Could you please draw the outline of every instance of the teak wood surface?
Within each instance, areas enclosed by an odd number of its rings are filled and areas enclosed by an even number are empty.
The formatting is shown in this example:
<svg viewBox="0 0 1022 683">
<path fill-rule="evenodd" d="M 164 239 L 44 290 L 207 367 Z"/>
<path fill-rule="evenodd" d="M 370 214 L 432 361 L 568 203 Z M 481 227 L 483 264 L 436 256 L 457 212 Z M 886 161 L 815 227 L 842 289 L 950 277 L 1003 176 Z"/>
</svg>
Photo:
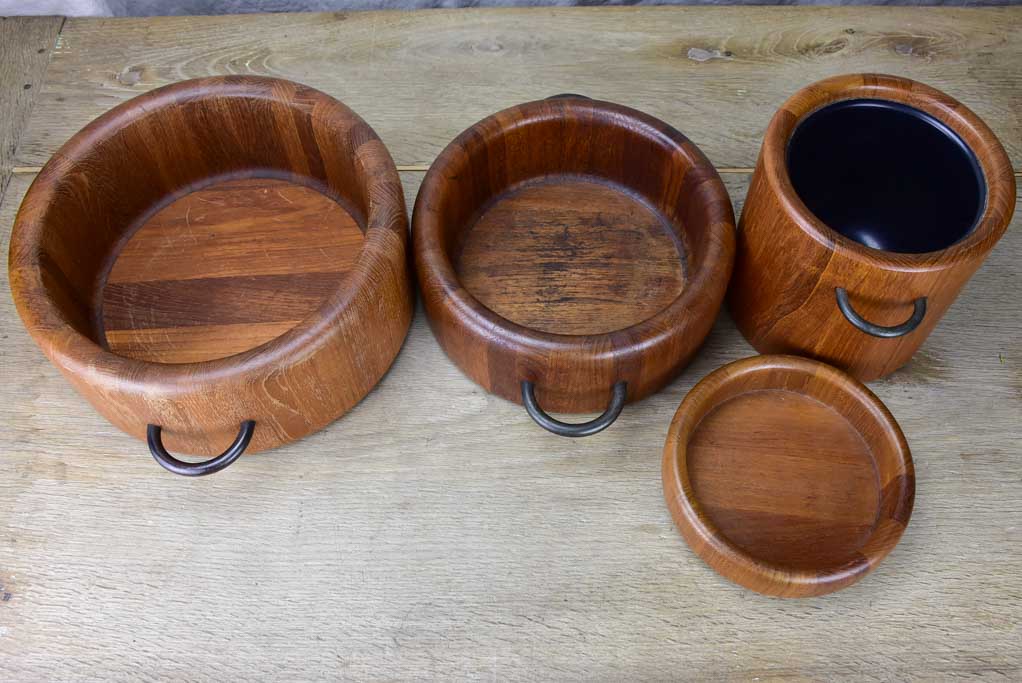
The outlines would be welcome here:
<svg viewBox="0 0 1022 683">
<path fill-rule="evenodd" d="M 705 156 L 682 132 L 641 112 L 616 104 L 568 94 L 517 105 L 492 115 L 466 129 L 439 155 L 422 182 L 412 216 L 413 250 L 420 293 L 433 333 L 450 358 L 481 386 L 505 399 L 522 402 L 521 382 L 533 381 L 539 405 L 546 410 L 577 413 L 605 409 L 615 385 L 624 381 L 629 401 L 639 400 L 662 388 L 684 368 L 710 331 L 724 297 L 734 258 L 734 216 L 725 186 Z M 662 262 L 672 259 L 678 265 L 664 277 Z"/>
<path fill-rule="evenodd" d="M 160 428 L 168 448 L 211 456 L 225 450 L 248 420 L 256 424 L 249 451 L 256 452 L 294 441 L 327 425 L 359 402 L 387 371 L 405 339 L 413 309 L 406 212 L 401 184 L 392 158 L 372 128 L 344 104 L 308 86 L 281 79 L 234 75 L 182 81 L 138 96 L 89 123 L 58 150 L 33 182 L 18 212 L 9 247 L 10 288 L 21 319 L 43 352 L 94 407 L 120 428 L 142 438 L 151 424 Z M 184 207 L 185 229 L 165 228 L 189 201 L 227 204 L 223 182 L 248 179 L 240 207 L 225 206 L 215 219 L 219 227 L 203 237 L 190 233 L 191 206 Z M 352 263 L 348 273 L 315 270 L 339 238 L 353 254 L 336 261 Z M 152 250 L 140 257 L 154 231 L 181 257 L 192 251 L 190 269 Z M 259 229 L 258 189 L 275 194 L 265 211 L 278 220 L 270 237 Z M 210 353 L 227 326 L 236 331 L 237 354 Z M 137 338 L 147 328 L 178 339 L 159 351 Z M 271 178 L 310 188 L 295 204 Z M 240 236 L 217 236 L 241 210 L 246 217 Z M 305 251 L 322 250 L 321 258 L 305 260 Z M 276 331 L 262 328 L 265 322 L 284 322 Z M 273 311 L 278 306 L 292 312 L 290 320 Z M 234 260 L 220 252 L 234 242 Z M 310 193 L 322 194 L 324 202 L 309 203 Z M 352 243 L 352 231 L 365 235 Z"/>
<path fill-rule="evenodd" d="M 723 366 L 699 382 L 686 397 L 673 418 L 664 448 L 663 473 L 665 500 L 680 531 L 696 553 L 724 576 L 760 593 L 784 597 L 809 597 L 831 593 L 864 578 L 895 548 L 911 518 L 916 480 L 908 444 L 894 417 L 864 385 L 834 367 L 796 355 L 759 355 Z"/>
<path fill-rule="evenodd" d="M 908 362 L 956 298 L 961 288 L 1000 240 L 1015 209 L 1016 189 L 1012 167 L 1001 145 L 987 125 L 963 104 L 925 84 L 887 75 L 848 74 L 807 85 L 788 100 L 770 121 L 741 218 L 737 262 L 728 300 L 730 312 L 748 341 L 762 353 L 797 353 L 828 362 L 866 382 L 887 375 Z M 971 232 L 950 247 L 927 253 L 895 253 L 870 249 L 832 230 L 807 209 L 790 183 L 785 156 L 792 132 L 805 116 L 838 100 L 862 98 L 899 102 L 927 112 L 955 131 L 975 154 L 986 183 L 986 203 Z M 836 288 L 847 290 L 853 307 L 865 319 L 879 325 L 897 325 L 911 316 L 916 299 L 926 299 L 926 311 L 920 326 L 899 338 L 877 338 L 850 325 L 836 304 Z"/>
<path fill-rule="evenodd" d="M 345 275 L 354 267 L 365 240 L 357 221 L 335 201 L 310 187 L 278 179 L 257 177 L 216 182 L 172 202 L 147 220 L 120 249 L 106 277 L 102 293 L 102 331 L 111 352 L 142 360 L 166 363 L 185 363 L 219 359 L 254 348 L 287 332 L 311 314 L 342 284 Z"/>
<path fill-rule="evenodd" d="M 398 360 L 373 392 L 339 422 L 295 444 L 252 456 L 213 477 L 190 481 L 159 471 L 140 444 L 95 413 L 41 354 L 24 330 L 0 276 L 0 678 L 16 681 L 62 678 L 337 678 L 656 679 L 670 678 L 935 680 L 959 677 L 1012 681 L 1022 676 L 1022 347 L 1022 218 L 1017 213 L 1009 230 L 911 361 L 888 378 L 868 384 L 897 418 L 912 451 L 918 487 L 911 522 L 897 547 L 876 570 L 853 586 L 821 598 L 783 601 L 758 595 L 717 575 L 683 542 L 664 503 L 659 466 L 670 420 L 693 384 L 721 365 L 754 354 L 724 313 L 690 366 L 661 392 L 627 407 L 612 429 L 584 440 L 562 439 L 538 429 L 519 406 L 487 394 L 446 359 L 419 310 Z M 993 129 L 1022 173 L 1021 13 L 1020 9 L 796 8 L 714 8 L 447 11 L 105 20 L 5 19 L 0 62 L 2 125 L 25 120 L 8 138 L 20 141 L 0 215 L 0 251 L 5 253 L 15 212 L 37 170 L 72 133 L 119 101 L 180 78 L 236 72 L 276 75 L 304 82 L 346 102 L 378 132 L 398 164 L 410 208 L 426 166 L 459 131 L 505 106 L 575 91 L 641 109 L 684 131 L 717 166 L 739 213 L 764 130 L 777 107 L 801 86 L 832 74 L 890 72 L 930 84 L 967 104 Z"/>
</svg>

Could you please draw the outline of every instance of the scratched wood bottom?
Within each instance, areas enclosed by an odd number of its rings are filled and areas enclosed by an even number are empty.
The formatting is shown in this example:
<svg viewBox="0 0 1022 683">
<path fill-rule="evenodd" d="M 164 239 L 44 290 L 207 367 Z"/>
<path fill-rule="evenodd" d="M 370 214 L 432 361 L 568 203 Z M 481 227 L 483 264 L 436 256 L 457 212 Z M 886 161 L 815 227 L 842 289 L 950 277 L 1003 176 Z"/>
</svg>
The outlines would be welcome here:
<svg viewBox="0 0 1022 683">
<path fill-rule="evenodd" d="M 528 328 L 554 333 L 578 335 L 599 334 L 625 328 L 655 315 L 682 293 L 685 283 L 684 257 L 679 242 L 666 218 L 630 193 L 605 183 L 553 176 L 514 188 L 489 205 L 468 231 L 455 267 L 461 282 L 482 304 L 507 319 Z"/>
<path fill-rule="evenodd" d="M 337 203 L 314 189 L 278 179 L 252 178 L 218 182 L 184 196 L 158 211 L 126 241 L 111 269 L 103 293 L 102 323 L 109 348 L 116 353 L 151 362 L 178 363 L 218 359 L 250 349 L 285 333 L 314 311 L 338 286 L 355 261 L 364 237 L 355 219 Z"/>
</svg>

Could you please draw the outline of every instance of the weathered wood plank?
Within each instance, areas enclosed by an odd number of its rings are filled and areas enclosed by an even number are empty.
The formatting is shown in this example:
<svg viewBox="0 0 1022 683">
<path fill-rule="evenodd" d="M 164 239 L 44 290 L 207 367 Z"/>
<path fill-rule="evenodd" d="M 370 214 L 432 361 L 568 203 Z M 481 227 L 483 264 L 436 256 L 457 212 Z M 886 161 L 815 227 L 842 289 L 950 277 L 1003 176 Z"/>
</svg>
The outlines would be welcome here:
<svg viewBox="0 0 1022 683">
<path fill-rule="evenodd" d="M 0 529 L 0 655 L 5 679 L 100 678 L 397 678 L 602 679 L 844 677 L 895 680 L 970 676 L 1010 680 L 1022 677 L 1022 486 L 1022 345 L 1022 214 L 910 366 L 872 387 L 899 419 L 913 448 L 918 476 L 917 509 L 903 541 L 876 573 L 847 590 L 813 601 L 778 601 L 749 593 L 721 579 L 694 556 L 674 529 L 661 496 L 659 461 L 669 419 L 692 384 L 719 364 L 752 354 L 725 314 L 691 367 L 662 393 L 629 407 L 611 430 L 584 440 L 559 439 L 535 427 L 521 408 L 483 393 L 444 357 L 419 311 L 405 347 L 385 380 L 346 418 L 297 444 L 248 459 L 211 478 L 188 482 L 158 470 L 141 443 L 118 432 L 90 409 L 34 347 L 15 316 L 5 277 L 0 278 Z M 0 210 L 0 249 L 5 251 L 14 211 L 32 177 L 19 174 Z M 744 196 L 748 176 L 731 173 L 725 178 L 737 206 Z M 423 174 L 403 173 L 409 206 Z"/>
<path fill-rule="evenodd" d="M 63 23 L 63 19 L 59 17 L 0 17 L 0 201 L 2 201 L 12 169 L 21 134 L 30 112 L 49 60 L 51 49 Z"/>
<path fill-rule="evenodd" d="M 475 121 L 506 106 L 567 91 L 618 101 L 659 116 L 687 134 L 721 167 L 752 167 L 768 119 L 781 102 L 799 87 L 826 76 L 855 71 L 888 72 L 924 81 L 957 97 L 976 110 L 1002 139 L 1017 168 L 1022 168 L 1022 88 L 1017 87 L 1022 51 L 1022 8 L 971 9 L 897 8 L 762 8 L 668 7 L 660 8 L 567 8 L 163 18 L 67 21 L 19 157 L 19 166 L 39 166 L 76 130 L 117 103 L 153 87 L 185 78 L 224 73 L 269 74 L 303 81 L 345 101 L 377 129 L 400 165 L 428 164 L 455 135 Z"/>
</svg>

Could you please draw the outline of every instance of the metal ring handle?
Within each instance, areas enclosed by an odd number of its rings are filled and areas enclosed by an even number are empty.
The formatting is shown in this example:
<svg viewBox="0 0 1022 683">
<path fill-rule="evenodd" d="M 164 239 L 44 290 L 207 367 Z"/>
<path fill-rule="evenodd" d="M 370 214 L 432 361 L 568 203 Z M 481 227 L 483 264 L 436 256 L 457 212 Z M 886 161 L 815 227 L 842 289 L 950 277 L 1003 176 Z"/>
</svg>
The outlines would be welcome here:
<svg viewBox="0 0 1022 683">
<path fill-rule="evenodd" d="M 852 308 L 847 291 L 840 287 L 835 289 L 838 307 L 849 322 L 858 329 L 873 336 L 883 338 L 893 338 L 903 336 L 915 330 L 922 321 L 926 313 L 927 297 L 920 297 L 914 301 L 914 310 L 911 316 L 902 324 L 891 326 L 880 326 L 865 320 Z"/>
<path fill-rule="evenodd" d="M 208 475 L 224 469 L 240 457 L 247 447 L 254 433 L 255 421 L 246 419 L 241 425 L 238 435 L 232 444 L 221 454 L 211 459 L 202 462 L 192 463 L 179 460 L 168 453 L 162 442 L 161 434 L 162 430 L 160 426 L 149 424 L 147 430 L 147 440 L 150 451 L 155 460 L 164 468 L 178 475 L 195 477 Z"/>
<path fill-rule="evenodd" d="M 618 418 L 625 403 L 627 392 L 627 383 L 623 381 L 616 382 L 612 391 L 612 399 L 604 413 L 591 421 L 579 424 L 571 424 L 562 422 L 551 417 L 540 408 L 536 400 L 534 391 L 535 387 L 533 382 L 524 379 L 521 384 L 523 402 L 528 413 L 536 423 L 545 429 L 557 435 L 571 437 L 581 437 L 593 435 L 607 428 Z"/>
</svg>

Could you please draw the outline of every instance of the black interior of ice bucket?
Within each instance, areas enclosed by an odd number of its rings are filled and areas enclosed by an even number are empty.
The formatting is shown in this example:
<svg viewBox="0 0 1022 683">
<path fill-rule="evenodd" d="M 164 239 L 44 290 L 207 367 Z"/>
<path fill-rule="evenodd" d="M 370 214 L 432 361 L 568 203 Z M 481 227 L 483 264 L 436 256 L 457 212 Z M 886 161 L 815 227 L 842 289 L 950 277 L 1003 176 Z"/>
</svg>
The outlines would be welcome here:
<svg viewBox="0 0 1022 683">
<path fill-rule="evenodd" d="M 791 183 L 805 205 L 830 228 L 870 248 L 903 253 L 923 253 L 945 249 L 967 236 L 974 228 L 985 206 L 985 183 L 976 155 L 955 132 L 927 113 L 899 103 L 884 100 L 856 99 L 835 102 L 809 115 L 795 129 L 787 148 L 787 165 Z"/>
</svg>

